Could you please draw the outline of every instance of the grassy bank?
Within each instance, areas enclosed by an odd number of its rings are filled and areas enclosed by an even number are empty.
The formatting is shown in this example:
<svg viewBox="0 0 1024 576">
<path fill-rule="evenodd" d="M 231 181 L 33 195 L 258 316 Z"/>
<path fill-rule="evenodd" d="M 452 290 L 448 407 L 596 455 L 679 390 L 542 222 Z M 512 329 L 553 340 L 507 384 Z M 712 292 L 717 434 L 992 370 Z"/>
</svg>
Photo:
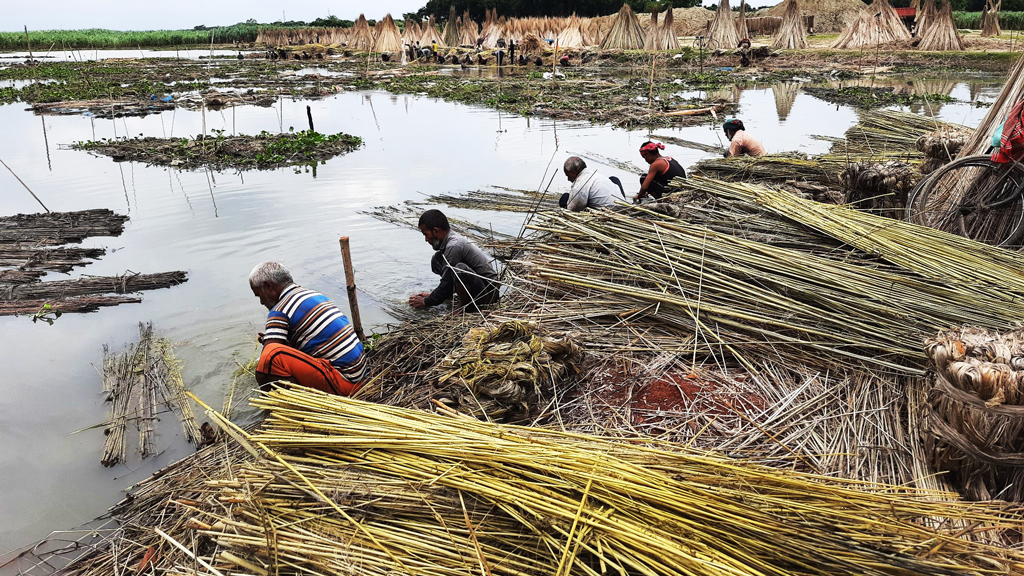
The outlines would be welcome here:
<svg viewBox="0 0 1024 576">
<path fill-rule="evenodd" d="M 954 12 L 954 21 L 957 28 L 962 29 L 978 30 L 982 28 L 981 19 L 982 12 Z M 1024 30 L 1024 12 L 1018 11 L 1001 11 L 999 14 L 999 21 L 1000 25 L 1003 30 Z"/>
<path fill-rule="evenodd" d="M 29 43 L 33 51 L 44 54 L 47 50 L 57 50 L 73 48 L 106 49 L 135 49 L 141 47 L 159 47 L 209 45 L 212 41 L 216 44 L 228 44 L 236 42 L 254 42 L 260 29 L 266 26 L 255 24 L 238 24 L 230 26 L 195 30 L 122 31 L 102 29 L 29 31 L 27 40 L 24 32 L 0 32 L 0 50 L 13 51 L 24 51 Z"/>
</svg>

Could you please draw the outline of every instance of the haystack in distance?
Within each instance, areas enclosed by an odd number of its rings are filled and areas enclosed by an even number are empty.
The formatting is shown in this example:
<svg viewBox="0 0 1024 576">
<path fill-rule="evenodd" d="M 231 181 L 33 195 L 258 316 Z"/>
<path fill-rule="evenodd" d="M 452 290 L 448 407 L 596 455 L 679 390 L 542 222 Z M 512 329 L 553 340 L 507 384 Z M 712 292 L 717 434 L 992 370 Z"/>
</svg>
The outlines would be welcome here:
<svg viewBox="0 0 1024 576">
<path fill-rule="evenodd" d="M 836 40 L 830 47 L 840 49 L 861 49 L 901 41 L 911 41 L 911 35 L 888 0 L 874 0 L 870 5 L 864 8 L 858 18 Z"/>
<path fill-rule="evenodd" d="M 609 31 L 600 45 L 601 49 L 640 50 L 644 47 L 646 35 L 636 16 L 627 3 L 623 5 L 613 21 Z"/>
</svg>

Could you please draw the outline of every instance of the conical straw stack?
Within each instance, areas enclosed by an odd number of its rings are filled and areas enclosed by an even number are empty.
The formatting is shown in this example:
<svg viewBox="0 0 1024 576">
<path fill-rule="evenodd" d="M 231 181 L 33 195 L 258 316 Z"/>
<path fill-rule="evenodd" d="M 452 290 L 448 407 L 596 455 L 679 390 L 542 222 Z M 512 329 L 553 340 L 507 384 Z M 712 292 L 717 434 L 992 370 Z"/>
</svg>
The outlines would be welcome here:
<svg viewBox="0 0 1024 576">
<path fill-rule="evenodd" d="M 800 49 L 807 48 L 808 44 L 806 37 L 806 32 L 797 0 L 787 0 L 786 10 L 783 19 L 783 23 L 778 36 L 772 48 L 783 49 Z"/>
<path fill-rule="evenodd" d="M 645 43 L 645 33 L 639 21 L 627 3 L 623 5 L 613 21 L 610 29 L 600 45 L 602 49 L 642 50 Z"/>
<path fill-rule="evenodd" d="M 732 13 L 728 0 L 721 0 L 709 32 L 710 39 L 716 43 L 718 49 L 733 49 L 737 47 L 740 39 L 737 28 L 735 18 Z"/>
</svg>

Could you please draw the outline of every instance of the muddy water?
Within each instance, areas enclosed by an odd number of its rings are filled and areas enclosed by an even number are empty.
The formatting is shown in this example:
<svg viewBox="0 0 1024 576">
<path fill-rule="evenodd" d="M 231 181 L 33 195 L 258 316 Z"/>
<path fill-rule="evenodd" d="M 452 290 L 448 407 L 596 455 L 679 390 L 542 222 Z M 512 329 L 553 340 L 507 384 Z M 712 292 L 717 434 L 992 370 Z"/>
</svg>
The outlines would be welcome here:
<svg viewBox="0 0 1024 576">
<path fill-rule="evenodd" d="M 0 366 L 4 366 L 0 415 L 0 554 L 45 536 L 52 530 L 80 525 L 119 500 L 130 485 L 191 451 L 168 414 L 161 424 L 157 456 L 142 462 L 132 455 L 127 463 L 107 470 L 98 464 L 104 437 L 99 430 L 71 433 L 103 421 L 106 415 L 97 368 L 103 343 L 118 346 L 137 337 L 137 322 L 153 320 L 159 333 L 178 343 L 188 386 L 214 406 L 221 406 L 234 368 L 252 355 L 265 312 L 246 287 L 247 273 L 257 261 L 272 259 L 287 263 L 299 283 L 323 291 L 345 305 L 338 236 L 350 235 L 366 331 L 382 328 L 390 319 L 387 306 L 401 306 L 410 292 L 429 288 L 436 279 L 429 272 L 430 248 L 416 231 L 385 224 L 360 212 L 377 206 L 422 200 L 425 195 L 481 189 L 491 185 L 537 190 L 557 170 L 551 190 L 554 196 L 568 189 L 559 168 L 570 152 L 642 163 L 635 151 L 648 135 L 643 132 L 530 119 L 413 96 L 373 93 L 348 93 L 310 103 L 317 131 L 359 134 L 366 146 L 316 168 L 245 172 L 185 172 L 125 163 L 66 149 L 66 145 L 79 140 L 133 136 L 189 136 L 201 132 L 201 114 L 180 110 L 143 118 L 97 120 L 79 116 L 40 118 L 15 105 L 0 106 L 0 119 L 6 138 L 0 139 L 0 155 L 54 211 L 108 207 L 132 217 L 122 237 L 86 239 L 85 246 L 107 246 L 106 257 L 72 275 L 187 270 L 191 279 L 182 286 L 144 294 L 144 303 L 61 317 L 52 327 L 23 318 L 0 318 Z M 828 145 L 808 135 L 839 136 L 856 121 L 855 111 L 798 92 L 782 120 L 772 86 L 732 91 L 748 129 L 771 151 L 824 152 Z M 283 101 L 273 108 L 246 107 L 208 114 L 207 127 L 235 134 L 305 128 L 307 102 Z M 0 214 L 35 212 L 39 207 L 7 172 L 0 173 Z M 450 213 L 514 233 L 522 223 L 519 216 L 445 209 Z M 937 113 L 944 119 L 973 125 L 987 110 L 966 104 L 946 104 Z M 719 130 L 705 126 L 658 132 L 709 144 L 721 142 Z M 669 146 L 668 152 L 688 167 L 707 154 Z M 618 176 L 635 192 L 637 175 L 601 165 L 606 174 Z M 954 85 L 954 95 L 995 91 L 991 81 L 985 86 Z M 243 420 L 253 415 L 240 406 L 235 415 Z"/>
</svg>

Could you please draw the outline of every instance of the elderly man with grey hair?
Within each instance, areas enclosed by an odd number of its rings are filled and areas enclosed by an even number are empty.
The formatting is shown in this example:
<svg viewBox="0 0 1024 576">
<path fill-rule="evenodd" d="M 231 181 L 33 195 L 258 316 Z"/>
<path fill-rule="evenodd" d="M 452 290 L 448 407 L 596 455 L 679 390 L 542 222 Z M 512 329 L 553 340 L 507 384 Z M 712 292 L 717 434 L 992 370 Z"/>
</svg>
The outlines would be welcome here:
<svg viewBox="0 0 1024 576">
<path fill-rule="evenodd" d="M 269 311 L 266 323 L 266 331 L 258 336 L 263 348 L 256 372 L 257 381 L 262 385 L 273 381 L 286 380 L 332 394 L 348 396 L 358 390 L 364 377 L 365 365 L 363 346 L 346 316 L 324 295 L 296 285 L 289 271 L 279 262 L 262 262 L 250 272 L 249 281 L 253 293 Z"/>
<path fill-rule="evenodd" d="M 564 165 L 563 170 L 567 178 L 572 185 L 569 193 L 563 195 L 560 206 L 577 212 L 592 208 L 597 208 L 614 205 L 615 195 L 622 192 L 621 187 L 617 188 L 613 181 L 599 173 L 596 169 L 588 168 L 583 159 L 574 156 L 567 159 Z"/>
</svg>

